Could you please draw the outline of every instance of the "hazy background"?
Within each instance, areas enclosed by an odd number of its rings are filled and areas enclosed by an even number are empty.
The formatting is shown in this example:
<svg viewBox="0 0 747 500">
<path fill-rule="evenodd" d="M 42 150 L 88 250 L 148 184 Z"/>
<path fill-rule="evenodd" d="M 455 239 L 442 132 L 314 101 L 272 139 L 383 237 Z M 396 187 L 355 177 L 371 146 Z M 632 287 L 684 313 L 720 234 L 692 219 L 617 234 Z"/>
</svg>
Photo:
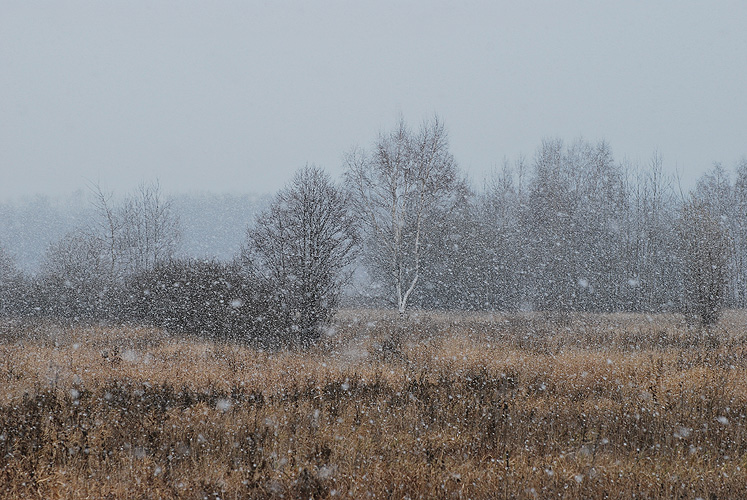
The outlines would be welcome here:
<svg viewBox="0 0 747 500">
<path fill-rule="evenodd" d="M 543 137 L 607 139 L 616 157 L 644 163 L 657 148 L 669 169 L 681 171 L 685 185 L 718 160 L 731 167 L 747 150 L 747 6 L 741 1 L 614 2 L 584 1 L 463 2 L 409 1 L 347 2 L 204 1 L 106 2 L 4 0 L 0 5 L 0 201 L 35 193 L 68 194 L 92 181 L 123 193 L 141 181 L 159 178 L 166 191 L 272 192 L 287 182 L 296 168 L 313 161 L 338 176 L 343 152 L 357 144 L 369 146 L 379 130 L 392 128 L 400 112 L 413 126 L 437 111 L 450 131 L 452 151 L 463 169 L 477 182 L 505 157 L 531 156 Z"/>
</svg>

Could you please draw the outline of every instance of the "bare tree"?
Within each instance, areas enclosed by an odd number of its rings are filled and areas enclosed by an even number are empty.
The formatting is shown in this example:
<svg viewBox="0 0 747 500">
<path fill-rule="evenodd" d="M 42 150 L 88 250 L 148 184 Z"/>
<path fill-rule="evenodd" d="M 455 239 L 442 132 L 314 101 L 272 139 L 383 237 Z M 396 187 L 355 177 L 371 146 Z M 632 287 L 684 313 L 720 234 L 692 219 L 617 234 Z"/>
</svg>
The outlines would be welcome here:
<svg viewBox="0 0 747 500">
<path fill-rule="evenodd" d="M 242 262 L 270 288 L 275 290 L 282 326 L 296 343 L 307 346 L 319 337 L 322 326 L 328 324 L 339 301 L 342 286 L 349 277 L 348 269 L 354 257 L 357 239 L 345 192 L 333 184 L 328 175 L 317 167 L 307 166 L 296 173 L 291 183 L 277 194 L 269 208 L 259 216 L 254 227 L 249 230 L 246 246 L 242 253 Z"/>
<path fill-rule="evenodd" d="M 89 187 L 94 194 L 93 205 L 98 216 L 98 220 L 93 227 L 89 228 L 89 237 L 99 241 L 105 252 L 108 260 L 108 275 L 113 278 L 117 273 L 119 261 L 118 246 L 117 242 L 119 237 L 121 226 L 123 222 L 116 212 L 112 202 L 113 193 L 108 192 L 104 192 L 100 185 L 97 184 Z"/>
<path fill-rule="evenodd" d="M 151 184 L 140 184 L 135 193 L 126 198 L 120 209 L 119 218 L 122 222 L 118 246 L 128 273 L 147 271 L 154 269 L 157 264 L 170 260 L 174 255 L 179 237 L 179 221 L 173 213 L 171 200 L 163 195 L 159 182 Z"/>
<path fill-rule="evenodd" d="M 448 137 L 442 122 L 437 117 L 424 123 L 417 134 L 412 133 L 401 118 L 396 129 L 389 133 L 380 135 L 371 152 L 355 149 L 346 155 L 346 182 L 353 199 L 360 224 L 365 234 L 371 273 L 393 289 L 400 314 L 405 313 L 409 299 L 421 276 L 422 267 L 427 264 L 423 259 L 423 243 L 430 226 L 425 223 L 431 215 L 454 201 L 457 185 L 460 181 L 454 159 L 449 150 Z"/>
<path fill-rule="evenodd" d="M 730 243 L 727 233 L 707 205 L 693 197 L 683 208 L 679 227 L 682 243 L 683 272 L 685 288 L 685 313 L 698 318 L 703 326 L 711 325 L 717 321 L 726 297 L 727 273 L 727 261 Z"/>
<path fill-rule="evenodd" d="M 170 260 L 174 255 L 179 238 L 179 221 L 173 212 L 171 199 L 163 195 L 159 182 L 149 184 L 142 183 L 134 193 L 128 196 L 119 205 L 112 202 L 112 194 L 106 193 L 97 185 L 92 188 L 94 195 L 94 206 L 99 216 L 99 222 L 89 230 L 90 237 L 98 240 L 108 263 L 107 268 L 112 279 L 117 279 L 129 274 L 151 270 L 158 264 Z"/>
</svg>

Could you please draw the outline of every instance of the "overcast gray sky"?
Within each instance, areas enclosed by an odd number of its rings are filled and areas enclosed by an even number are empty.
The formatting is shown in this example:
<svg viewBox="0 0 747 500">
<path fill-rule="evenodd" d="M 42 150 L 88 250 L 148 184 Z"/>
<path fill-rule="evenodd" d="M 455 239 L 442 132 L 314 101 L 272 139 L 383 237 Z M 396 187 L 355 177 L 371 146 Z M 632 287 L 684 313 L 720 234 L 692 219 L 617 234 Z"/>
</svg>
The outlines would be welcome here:
<svg viewBox="0 0 747 500">
<path fill-rule="evenodd" d="M 645 162 L 658 149 L 669 169 L 677 168 L 688 183 L 718 160 L 730 167 L 747 152 L 747 5 L 742 1 L 453 1 L 172 1 L 58 1 L 2 0 L 0 8 L 0 199 L 35 193 L 64 194 L 94 182 L 121 192 L 155 177 L 169 191 L 272 192 L 286 183 L 298 167 L 314 162 L 339 176 L 343 152 L 355 145 L 368 146 L 380 131 L 393 127 L 400 113 L 413 125 L 438 112 L 449 130 L 453 154 L 464 170 L 476 181 L 505 157 L 532 156 L 543 137 L 607 139 L 617 158 Z"/>
</svg>

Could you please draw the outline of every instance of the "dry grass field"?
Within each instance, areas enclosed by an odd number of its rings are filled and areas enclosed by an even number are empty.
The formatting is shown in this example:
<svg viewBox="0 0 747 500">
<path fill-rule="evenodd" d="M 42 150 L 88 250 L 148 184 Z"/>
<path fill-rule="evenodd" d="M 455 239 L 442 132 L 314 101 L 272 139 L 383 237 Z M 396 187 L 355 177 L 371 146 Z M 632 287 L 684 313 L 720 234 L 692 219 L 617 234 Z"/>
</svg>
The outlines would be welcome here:
<svg viewBox="0 0 747 500">
<path fill-rule="evenodd" d="M 7 321 L 0 324 L 0 498 L 187 498 L 192 499 L 285 498 L 747 498 L 747 313 L 729 312 L 708 336 L 688 327 L 679 316 L 611 315 L 476 315 L 414 314 L 404 325 L 385 313 L 342 311 L 320 345 L 309 352 L 263 352 L 236 345 L 173 337 L 149 328 L 94 326 L 76 327 Z"/>
</svg>

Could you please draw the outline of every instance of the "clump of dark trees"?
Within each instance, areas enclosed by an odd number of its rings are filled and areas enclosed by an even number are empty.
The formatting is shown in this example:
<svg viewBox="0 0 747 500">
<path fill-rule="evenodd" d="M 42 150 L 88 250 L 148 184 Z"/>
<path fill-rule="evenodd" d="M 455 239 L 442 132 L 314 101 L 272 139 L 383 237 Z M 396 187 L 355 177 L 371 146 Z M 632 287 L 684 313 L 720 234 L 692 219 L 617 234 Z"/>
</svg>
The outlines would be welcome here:
<svg viewBox="0 0 747 500">
<path fill-rule="evenodd" d="M 357 248 L 357 235 L 348 207 L 347 194 L 318 167 L 305 167 L 298 172 L 290 184 L 278 193 L 269 208 L 259 216 L 249 232 L 243 253 L 231 262 L 173 258 L 179 238 L 178 221 L 173 214 L 170 200 L 163 195 L 158 185 L 144 185 L 124 200 L 113 204 L 111 196 L 97 188 L 93 191 L 100 224 L 68 234 L 49 249 L 41 272 L 35 277 L 22 276 L 5 253 L 0 254 L 0 315 L 64 319 L 76 322 L 104 321 L 154 325 L 178 333 L 193 334 L 216 340 L 233 340 L 270 348 L 289 346 L 307 347 L 318 339 L 332 319 Z"/>
<path fill-rule="evenodd" d="M 701 178 L 691 193 L 684 193 L 674 178 L 666 176 L 658 154 L 643 168 L 615 161 L 607 143 L 543 141 L 532 160 L 508 161 L 476 190 L 457 169 L 443 124 L 435 117 L 413 132 L 402 120 L 391 132 L 380 134 L 370 150 L 354 149 L 346 154 L 344 184 L 336 184 L 318 167 L 304 167 L 249 227 L 244 248 L 232 262 L 174 259 L 180 225 L 159 185 L 146 185 L 116 204 L 112 197 L 94 188 L 99 224 L 70 233 L 50 248 L 42 270 L 33 278 L 18 271 L 11 258 L 0 250 L 0 314 L 153 324 L 170 330 L 273 347 L 314 344 L 328 326 L 356 266 L 365 266 L 368 278 L 347 299 L 379 306 L 390 304 L 404 316 L 410 307 L 450 310 L 638 312 L 680 312 L 703 325 L 713 324 L 724 307 L 743 308 L 747 301 L 747 160 L 737 165 L 735 182 L 719 164 Z"/>
</svg>

